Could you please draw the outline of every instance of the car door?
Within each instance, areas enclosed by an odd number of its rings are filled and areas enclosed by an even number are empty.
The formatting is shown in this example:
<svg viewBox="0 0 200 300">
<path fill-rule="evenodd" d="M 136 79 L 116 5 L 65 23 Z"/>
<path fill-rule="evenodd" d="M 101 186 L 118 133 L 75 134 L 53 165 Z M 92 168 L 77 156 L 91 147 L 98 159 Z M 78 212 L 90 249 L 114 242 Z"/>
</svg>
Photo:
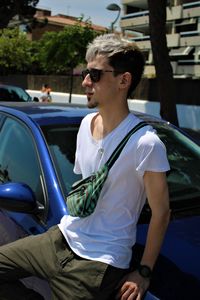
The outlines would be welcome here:
<svg viewBox="0 0 200 300">
<path fill-rule="evenodd" d="M 156 290 L 160 296 L 159 298 L 173 299 L 196 299 L 192 296 L 200 287 L 200 262 L 199 258 L 200 248 L 200 232 L 199 234 L 200 223 L 200 147 L 189 138 L 175 128 L 164 123 L 156 123 L 152 125 L 157 131 L 167 150 L 167 154 L 171 169 L 167 173 L 167 178 L 169 189 L 171 213 L 171 218 L 160 255 L 155 268 L 155 274 Z M 138 228 L 138 243 L 144 246 L 147 230 L 147 226 L 141 223 Z M 143 221 L 145 222 L 145 216 L 150 215 L 150 211 L 147 205 L 144 210 Z"/>
<path fill-rule="evenodd" d="M 42 183 L 42 172 L 38 155 L 34 140 L 30 130 L 24 123 L 13 117 L 4 117 L 0 116 L 1 123 L 0 138 L 0 185 L 9 182 L 25 183 L 30 187 L 34 194 L 39 205 L 45 209 L 40 213 L 34 215 L 30 214 L 7 211 L 1 211 L 1 224 L 5 223 L 5 228 L 1 229 L 2 232 L 7 232 L 5 242 L 16 239 L 24 232 L 34 234 L 40 232 L 42 227 L 42 223 L 44 218 L 46 202 L 45 195 Z M 5 243 L 2 240 L 0 244 Z M 20 223 L 20 226 L 16 225 Z"/>
</svg>

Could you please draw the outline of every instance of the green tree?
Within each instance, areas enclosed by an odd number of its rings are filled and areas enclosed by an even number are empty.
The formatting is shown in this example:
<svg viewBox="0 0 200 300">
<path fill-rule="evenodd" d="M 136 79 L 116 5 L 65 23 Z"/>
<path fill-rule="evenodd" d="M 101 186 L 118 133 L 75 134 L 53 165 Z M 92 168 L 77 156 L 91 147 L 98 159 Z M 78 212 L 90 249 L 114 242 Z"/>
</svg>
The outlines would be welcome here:
<svg viewBox="0 0 200 300">
<path fill-rule="evenodd" d="M 40 0 L 1 0 L 0 3 L 0 29 L 6 28 L 11 20 L 14 18 L 12 17 L 18 16 L 20 20 L 27 19 L 32 19 L 36 11 L 36 6 L 39 1 Z"/>
<path fill-rule="evenodd" d="M 27 39 L 26 34 L 20 32 L 18 28 L 14 28 L 16 29 L 5 29 L 0 31 L 0 70 L 1 74 L 16 73 L 25 73 L 29 70 L 32 63 L 32 57 L 31 42 Z"/>
<path fill-rule="evenodd" d="M 85 26 L 81 26 L 82 18 L 80 18 L 76 25 L 72 26 L 65 27 L 62 31 L 58 32 L 49 32 L 45 33 L 40 43 L 40 59 L 45 73 L 54 74 L 69 74 L 71 79 L 70 96 L 73 88 L 73 69 L 77 66 L 85 61 L 85 54 L 87 45 L 97 34 L 92 28 L 90 22 L 86 20 Z"/>
<path fill-rule="evenodd" d="M 149 12 L 149 16 L 150 36 L 154 62 L 156 73 L 156 77 L 159 95 L 160 101 L 160 113 L 161 117 L 174 124 L 174 125 L 178 125 L 178 121 L 176 107 L 175 91 L 172 67 L 170 61 L 169 53 L 167 45 L 166 34 L 166 10 L 167 0 L 159 1 L 161 0 L 148 0 Z"/>
<path fill-rule="evenodd" d="M 40 41 L 40 58 L 44 69 L 46 73 L 55 74 L 68 74 L 70 70 L 74 68 L 85 60 L 85 53 L 87 44 L 93 39 L 96 33 L 92 28 L 89 22 L 86 22 L 86 26 L 81 26 L 81 20 L 79 20 L 75 26 L 69 26 L 65 27 L 62 31 L 58 32 L 46 32 L 43 37 Z"/>
</svg>

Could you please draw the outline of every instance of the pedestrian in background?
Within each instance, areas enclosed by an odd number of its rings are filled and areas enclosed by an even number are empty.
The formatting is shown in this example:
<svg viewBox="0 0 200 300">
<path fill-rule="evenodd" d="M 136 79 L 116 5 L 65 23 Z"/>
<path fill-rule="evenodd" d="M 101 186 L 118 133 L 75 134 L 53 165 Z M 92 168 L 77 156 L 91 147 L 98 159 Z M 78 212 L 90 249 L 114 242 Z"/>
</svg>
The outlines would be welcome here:
<svg viewBox="0 0 200 300">
<path fill-rule="evenodd" d="M 41 102 L 52 102 L 51 91 L 51 89 L 48 84 L 43 84 L 41 91 L 41 94 L 40 98 Z"/>
</svg>

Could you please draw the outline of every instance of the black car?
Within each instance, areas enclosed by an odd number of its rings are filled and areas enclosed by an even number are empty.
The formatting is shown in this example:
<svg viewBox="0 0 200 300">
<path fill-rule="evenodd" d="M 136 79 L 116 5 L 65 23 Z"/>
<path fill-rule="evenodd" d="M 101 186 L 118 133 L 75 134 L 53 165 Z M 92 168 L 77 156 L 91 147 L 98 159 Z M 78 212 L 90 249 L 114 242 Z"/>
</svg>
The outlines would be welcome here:
<svg viewBox="0 0 200 300">
<path fill-rule="evenodd" d="M 36 97 L 32 98 L 23 88 L 16 86 L 10 85 L 0 84 L 0 101 L 18 102 L 29 102 L 33 101 L 37 102 L 40 100 Z"/>
</svg>

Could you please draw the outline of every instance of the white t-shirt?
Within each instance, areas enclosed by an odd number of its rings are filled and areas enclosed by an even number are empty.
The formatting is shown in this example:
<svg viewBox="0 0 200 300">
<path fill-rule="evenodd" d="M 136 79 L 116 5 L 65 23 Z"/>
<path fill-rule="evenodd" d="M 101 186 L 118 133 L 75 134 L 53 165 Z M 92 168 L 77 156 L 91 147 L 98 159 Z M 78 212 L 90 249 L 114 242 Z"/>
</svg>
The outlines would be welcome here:
<svg viewBox="0 0 200 300">
<path fill-rule="evenodd" d="M 136 239 L 136 227 L 139 216 L 146 199 L 143 177 L 145 171 L 165 172 L 170 169 L 166 154 L 166 149 L 164 145 L 160 140 L 152 127 L 148 125 L 133 134 L 110 171 L 99 198 L 95 211 L 89 216 L 85 218 L 74 217 L 66 215 L 62 218 L 59 227 L 73 251 L 81 257 L 88 259 L 99 261 L 121 268 L 128 268 L 132 254 L 132 247 L 135 243 Z M 130 113 L 119 125 L 102 140 L 96 141 L 91 134 L 91 121 L 95 114 L 95 112 L 86 116 L 83 120 L 81 124 L 77 139 L 77 147 L 75 165 L 74 169 L 75 173 L 81 173 L 84 178 L 90 175 L 106 162 L 114 150 L 123 138 L 137 123 L 142 121 Z"/>
</svg>

